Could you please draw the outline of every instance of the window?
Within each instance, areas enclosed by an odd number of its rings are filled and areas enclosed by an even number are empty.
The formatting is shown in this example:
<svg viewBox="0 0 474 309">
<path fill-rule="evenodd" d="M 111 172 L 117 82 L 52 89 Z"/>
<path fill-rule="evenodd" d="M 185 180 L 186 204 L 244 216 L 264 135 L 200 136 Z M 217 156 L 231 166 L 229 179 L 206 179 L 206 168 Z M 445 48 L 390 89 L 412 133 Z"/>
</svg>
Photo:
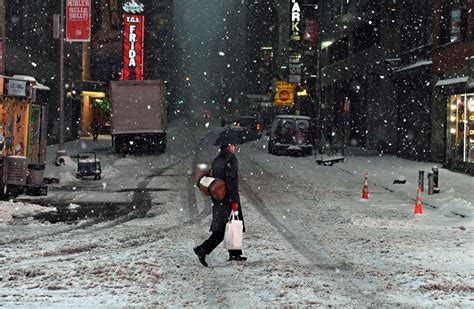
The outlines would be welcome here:
<svg viewBox="0 0 474 309">
<path fill-rule="evenodd" d="M 334 63 L 343 60 L 347 58 L 349 54 L 349 48 L 348 39 L 347 37 L 343 37 L 337 41 L 332 44 L 329 48 L 330 59 L 330 63 Z"/>
<path fill-rule="evenodd" d="M 379 28 L 380 20 L 374 20 L 357 29 L 354 33 L 354 53 L 360 52 L 370 47 L 380 43 L 380 33 Z"/>
<path fill-rule="evenodd" d="M 402 25 L 402 49 L 408 51 L 432 43 L 432 18 L 433 0 L 412 0 L 405 3 L 404 11 L 406 12 L 406 17 Z"/>
<path fill-rule="evenodd" d="M 448 106 L 448 144 L 450 147 L 450 157 L 458 161 L 467 162 L 474 162 L 474 94 L 467 94 L 465 95 L 454 95 L 449 97 Z"/>
<path fill-rule="evenodd" d="M 341 7 L 341 14 L 344 15 L 348 13 L 349 1 L 350 0 L 342 0 Z"/>
<path fill-rule="evenodd" d="M 334 21 L 336 21 L 344 15 L 348 13 L 349 1 L 350 0 L 333 0 L 332 7 L 333 22 Z"/>
<path fill-rule="evenodd" d="M 461 40 L 465 37 L 466 30 L 467 16 L 467 9 L 466 0 L 454 0 L 450 1 L 443 1 L 442 4 L 441 29 L 441 37 L 440 39 L 442 44 L 450 43 Z"/>
</svg>

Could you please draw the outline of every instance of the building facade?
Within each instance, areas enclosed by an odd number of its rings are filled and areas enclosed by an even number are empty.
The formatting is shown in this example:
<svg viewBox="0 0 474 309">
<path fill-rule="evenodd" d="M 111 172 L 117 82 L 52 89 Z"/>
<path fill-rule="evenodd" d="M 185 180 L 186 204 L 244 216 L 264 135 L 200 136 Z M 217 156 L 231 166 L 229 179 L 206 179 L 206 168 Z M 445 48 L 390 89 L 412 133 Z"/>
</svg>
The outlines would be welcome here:
<svg viewBox="0 0 474 309">
<path fill-rule="evenodd" d="M 463 170 L 474 175 L 474 56 L 474 2 L 466 0 L 457 0 L 449 1 L 434 0 L 433 45 L 433 81 L 434 85 L 432 107 L 431 127 L 432 129 L 431 144 L 433 160 L 442 162 L 451 168 Z"/>
<path fill-rule="evenodd" d="M 320 113 L 323 135 L 347 146 L 353 146 L 393 153 L 395 152 L 397 143 L 397 104 L 396 87 L 389 77 L 391 71 L 390 60 L 399 56 L 399 40 L 398 17 L 396 6 L 392 1 L 376 1 L 366 0 L 354 1 L 324 0 L 319 3 L 320 40 L 321 44 L 320 65 Z"/>
<path fill-rule="evenodd" d="M 400 34 L 399 39 L 400 51 L 398 56 L 390 61 L 393 68 L 391 78 L 397 88 L 397 112 L 396 116 L 397 130 L 397 155 L 411 160 L 431 160 L 431 118 L 432 112 L 431 108 L 433 87 L 432 80 L 432 60 L 431 53 L 433 46 L 433 0 L 404 0 L 399 2 L 396 8 L 399 15 Z"/>
<path fill-rule="evenodd" d="M 65 140 L 70 140 L 91 133 L 91 123 L 96 113 L 96 107 L 107 101 L 109 81 L 121 78 L 123 55 L 122 18 L 122 5 L 127 1 L 113 0 L 91 0 L 91 29 L 92 37 L 90 42 L 65 42 L 65 90 L 67 94 L 64 105 L 65 125 Z M 2 68 L 5 75 L 27 75 L 35 77 L 41 83 L 51 88 L 51 97 L 49 110 L 48 133 L 50 143 L 57 142 L 59 131 L 59 40 L 53 37 L 53 15 L 60 13 L 61 2 L 57 0 L 35 1 L 3 0 L 4 18 L 2 33 L 3 39 L 0 43 L 0 50 L 3 57 Z M 144 79 L 162 79 L 170 86 L 175 74 L 173 51 L 173 0 L 160 0 L 158 1 L 144 1 L 145 11 L 145 38 Z M 102 127 L 106 126 L 106 116 Z"/>
</svg>

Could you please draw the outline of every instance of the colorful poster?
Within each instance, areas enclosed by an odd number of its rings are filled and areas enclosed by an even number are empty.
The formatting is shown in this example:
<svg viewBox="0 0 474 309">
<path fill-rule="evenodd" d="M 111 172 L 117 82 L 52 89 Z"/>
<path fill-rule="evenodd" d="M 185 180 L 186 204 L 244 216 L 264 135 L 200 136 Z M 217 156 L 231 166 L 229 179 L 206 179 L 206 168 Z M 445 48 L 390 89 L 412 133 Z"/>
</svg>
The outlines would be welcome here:
<svg viewBox="0 0 474 309">
<path fill-rule="evenodd" d="M 91 34 L 91 4 L 90 0 L 66 0 L 66 40 L 76 42 L 90 42 Z"/>
</svg>

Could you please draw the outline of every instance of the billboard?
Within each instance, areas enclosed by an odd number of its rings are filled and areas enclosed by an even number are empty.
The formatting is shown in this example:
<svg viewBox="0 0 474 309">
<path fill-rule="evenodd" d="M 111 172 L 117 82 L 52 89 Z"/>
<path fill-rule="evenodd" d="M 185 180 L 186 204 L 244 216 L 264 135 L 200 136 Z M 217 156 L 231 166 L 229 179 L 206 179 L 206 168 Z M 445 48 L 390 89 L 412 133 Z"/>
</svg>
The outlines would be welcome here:
<svg viewBox="0 0 474 309">
<path fill-rule="evenodd" d="M 123 63 L 122 80 L 143 80 L 144 64 L 144 15 L 128 14 L 123 14 L 123 21 L 124 27 L 123 46 L 124 50 L 123 57 Z"/>
<path fill-rule="evenodd" d="M 289 83 L 285 81 L 277 81 L 277 84 L 275 98 L 275 106 L 278 107 L 292 107 L 294 104 L 294 93 L 296 86 L 297 85 L 293 83 Z"/>
<path fill-rule="evenodd" d="M 91 36 L 91 4 L 90 0 L 66 0 L 66 41 L 77 42 L 90 42 Z"/>
</svg>

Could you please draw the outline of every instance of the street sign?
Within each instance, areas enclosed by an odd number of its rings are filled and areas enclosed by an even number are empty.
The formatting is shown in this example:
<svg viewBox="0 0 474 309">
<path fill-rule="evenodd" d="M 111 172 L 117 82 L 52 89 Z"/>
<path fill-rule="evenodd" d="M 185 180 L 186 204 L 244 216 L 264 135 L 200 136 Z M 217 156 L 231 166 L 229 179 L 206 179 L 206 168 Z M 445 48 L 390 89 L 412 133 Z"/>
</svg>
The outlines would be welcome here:
<svg viewBox="0 0 474 309">
<path fill-rule="evenodd" d="M 277 81 L 277 88 L 275 96 L 275 106 L 278 107 L 292 107 L 294 103 L 294 98 L 295 84 L 286 82 L 287 81 Z"/>
<path fill-rule="evenodd" d="M 75 42 L 90 42 L 91 36 L 91 4 L 90 0 L 66 0 L 66 41 Z"/>
<path fill-rule="evenodd" d="M 22 97 L 26 96 L 27 81 L 26 83 L 26 81 L 10 79 L 8 83 L 8 95 L 11 96 L 22 96 Z"/>
</svg>

